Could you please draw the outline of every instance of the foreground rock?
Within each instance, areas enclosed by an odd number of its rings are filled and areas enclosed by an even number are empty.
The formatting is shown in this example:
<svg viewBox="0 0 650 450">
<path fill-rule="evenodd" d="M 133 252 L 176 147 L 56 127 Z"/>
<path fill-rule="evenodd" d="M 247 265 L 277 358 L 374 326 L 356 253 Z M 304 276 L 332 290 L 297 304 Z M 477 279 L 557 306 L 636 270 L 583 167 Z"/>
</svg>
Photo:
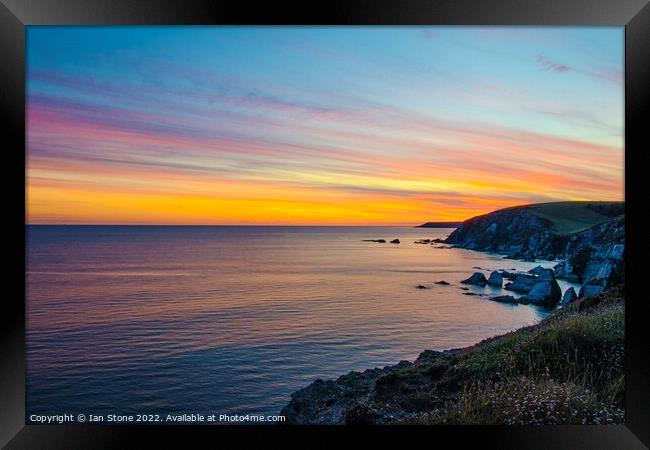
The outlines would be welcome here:
<svg viewBox="0 0 650 450">
<path fill-rule="evenodd" d="M 435 284 L 442 285 L 449 285 L 451 284 L 443 280 L 441 280 L 436 282 L 435 283 Z"/>
<path fill-rule="evenodd" d="M 574 288 L 570 286 L 565 292 L 562 298 L 561 302 L 562 304 L 566 304 L 570 303 L 574 301 L 578 298 L 577 294 Z"/>
<path fill-rule="evenodd" d="M 516 304 L 518 303 L 518 301 L 514 296 L 510 295 L 501 295 L 503 296 L 499 296 L 491 297 L 490 300 L 503 303 Z"/>
<path fill-rule="evenodd" d="M 391 240 L 390 243 L 395 244 L 400 244 L 400 240 L 396 238 L 396 239 Z"/>
<path fill-rule="evenodd" d="M 493 271 L 490 275 L 488 281 L 487 279 L 487 284 L 497 287 L 502 287 L 503 282 L 503 278 L 501 274 L 497 271 Z"/>
<path fill-rule="evenodd" d="M 530 270 L 529 269 L 529 273 L 535 275 L 539 277 L 539 279 L 545 280 L 549 280 L 554 278 L 554 273 L 553 269 L 548 269 L 541 266 L 536 266 L 536 267 Z"/>
<path fill-rule="evenodd" d="M 461 281 L 461 283 L 466 284 L 476 285 L 480 285 L 485 286 L 483 285 L 487 284 L 487 280 L 484 275 L 484 274 L 479 272 L 475 272 L 474 274 L 467 279 Z"/>
<path fill-rule="evenodd" d="M 515 274 L 514 281 L 507 283 L 504 288 L 512 291 L 526 294 L 530 292 L 538 279 L 535 275 L 519 274 Z"/>
<path fill-rule="evenodd" d="M 516 277 L 516 273 L 507 271 L 505 270 L 501 270 L 500 273 L 501 274 L 503 279 L 508 279 L 506 280 L 514 281 L 515 277 Z"/>
<path fill-rule="evenodd" d="M 578 298 L 589 298 L 600 294 L 604 291 L 604 287 L 599 285 L 591 284 L 587 284 L 582 286 L 579 292 Z"/>
<path fill-rule="evenodd" d="M 536 282 L 529 293 L 519 299 L 519 303 L 530 303 L 539 305 L 550 306 L 556 304 L 560 299 L 562 295 L 561 289 L 555 279 L 545 279 Z"/>
<path fill-rule="evenodd" d="M 384 243 L 386 243 L 386 240 L 384 239 L 365 239 L 361 241 L 367 242 Z"/>
</svg>

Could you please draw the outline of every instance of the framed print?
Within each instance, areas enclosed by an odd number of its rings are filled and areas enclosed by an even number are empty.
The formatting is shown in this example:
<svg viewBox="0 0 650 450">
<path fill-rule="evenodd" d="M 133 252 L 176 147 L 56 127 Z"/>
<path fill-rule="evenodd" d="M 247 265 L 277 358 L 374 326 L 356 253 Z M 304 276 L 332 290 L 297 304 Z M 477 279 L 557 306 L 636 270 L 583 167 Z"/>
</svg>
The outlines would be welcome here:
<svg viewBox="0 0 650 450">
<path fill-rule="evenodd" d="M 185 445 L 197 439 L 304 439 L 305 444 L 356 434 L 384 439 L 444 438 L 501 448 L 646 448 L 649 442 L 647 334 L 643 316 L 644 183 L 650 9 L 645 2 L 424 1 L 244 6 L 230 2 L 2 1 L 2 101 L 6 141 L 10 246 L 3 331 L 1 439 L 6 448 L 125 448 L 143 439 L 150 445 Z"/>
</svg>

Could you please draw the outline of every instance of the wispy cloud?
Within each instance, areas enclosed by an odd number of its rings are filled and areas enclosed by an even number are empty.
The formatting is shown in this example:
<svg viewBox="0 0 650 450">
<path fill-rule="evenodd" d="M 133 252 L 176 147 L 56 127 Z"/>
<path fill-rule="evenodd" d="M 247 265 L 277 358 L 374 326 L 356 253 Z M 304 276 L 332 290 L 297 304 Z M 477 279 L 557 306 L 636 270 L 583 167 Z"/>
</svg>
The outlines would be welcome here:
<svg viewBox="0 0 650 450">
<path fill-rule="evenodd" d="M 126 50 L 108 37 L 80 36 L 80 53 L 53 60 L 41 47 L 58 39 L 53 31 L 31 36 L 27 111 L 29 220 L 78 222 L 271 223 L 415 223 L 425 220 L 458 220 L 502 206 L 547 200 L 622 198 L 622 128 L 613 115 L 622 91 L 615 84 L 617 66 L 604 55 L 602 68 L 581 60 L 578 52 L 572 65 L 560 63 L 539 53 L 535 62 L 542 72 L 558 73 L 557 84 L 573 73 L 585 76 L 602 95 L 589 97 L 579 93 L 559 99 L 546 94 L 546 78 L 523 80 L 516 73 L 530 73 L 530 60 L 518 41 L 538 34 L 518 31 L 519 40 L 507 39 L 508 30 L 495 30 L 485 35 L 483 56 L 477 59 L 476 48 L 457 46 L 452 53 L 444 46 L 459 39 L 458 29 L 451 38 L 444 29 L 357 30 L 352 37 L 343 29 L 290 35 L 238 34 L 220 29 L 219 39 L 185 42 L 171 31 L 164 45 L 141 37 Z M 565 49 L 552 47 L 547 54 L 558 54 Z"/>
<path fill-rule="evenodd" d="M 567 65 L 555 62 L 548 59 L 543 55 L 538 55 L 536 61 L 540 65 L 542 69 L 553 72 L 560 73 L 565 73 L 573 70 Z"/>
</svg>

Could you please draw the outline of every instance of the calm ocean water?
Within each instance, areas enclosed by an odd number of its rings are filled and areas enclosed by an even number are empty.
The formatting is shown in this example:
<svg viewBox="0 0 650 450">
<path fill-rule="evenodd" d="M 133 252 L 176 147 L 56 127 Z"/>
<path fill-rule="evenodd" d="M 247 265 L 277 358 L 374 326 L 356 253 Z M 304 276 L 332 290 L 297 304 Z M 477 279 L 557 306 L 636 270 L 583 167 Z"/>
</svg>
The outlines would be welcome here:
<svg viewBox="0 0 650 450">
<path fill-rule="evenodd" d="M 27 257 L 27 414 L 95 413 L 100 414 L 181 413 L 277 414 L 289 400 L 291 393 L 319 378 L 333 378 L 351 371 L 394 364 L 403 359 L 412 360 L 424 349 L 439 350 L 470 345 L 482 339 L 540 321 L 549 311 L 533 306 L 502 304 L 462 294 L 458 282 L 476 270 L 471 267 L 526 270 L 540 264 L 506 260 L 499 256 L 458 249 L 440 249 L 412 243 L 419 238 L 444 238 L 453 230 L 437 229 L 363 227 L 204 227 L 28 226 Z M 401 245 L 361 242 L 368 238 L 401 239 Z M 488 287 L 471 289 L 496 295 L 505 291 Z M 433 285 L 433 281 L 447 280 L 451 286 Z M 419 283 L 432 289 L 415 289 Z"/>
</svg>

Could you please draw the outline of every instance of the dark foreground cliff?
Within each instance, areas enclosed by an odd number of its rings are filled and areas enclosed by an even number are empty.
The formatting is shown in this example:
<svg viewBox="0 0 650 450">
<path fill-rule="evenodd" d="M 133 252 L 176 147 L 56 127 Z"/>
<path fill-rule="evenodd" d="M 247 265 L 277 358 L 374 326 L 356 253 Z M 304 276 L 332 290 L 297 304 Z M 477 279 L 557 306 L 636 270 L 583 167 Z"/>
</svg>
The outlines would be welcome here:
<svg viewBox="0 0 650 450">
<path fill-rule="evenodd" d="M 319 380 L 293 394 L 291 402 L 281 411 L 289 424 L 393 424 L 397 423 L 510 424 L 595 424 L 624 423 L 624 295 L 622 285 L 595 296 L 574 301 L 536 325 L 483 341 L 471 347 L 443 352 L 424 351 L 414 363 L 403 361 L 394 366 L 351 373 L 330 381 Z"/>
</svg>

